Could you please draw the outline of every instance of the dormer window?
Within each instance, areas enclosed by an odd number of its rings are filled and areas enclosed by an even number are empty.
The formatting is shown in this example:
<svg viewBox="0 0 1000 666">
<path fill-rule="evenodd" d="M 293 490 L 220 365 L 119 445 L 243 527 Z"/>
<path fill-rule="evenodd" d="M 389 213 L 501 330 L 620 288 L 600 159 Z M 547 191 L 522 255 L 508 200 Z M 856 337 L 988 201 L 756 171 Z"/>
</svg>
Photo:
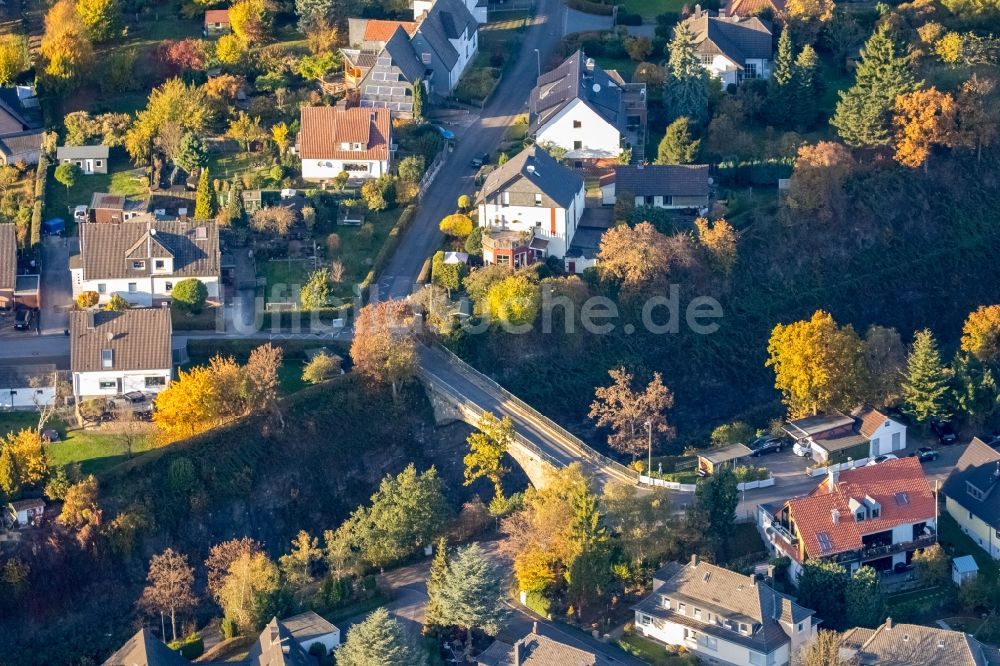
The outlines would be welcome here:
<svg viewBox="0 0 1000 666">
<path fill-rule="evenodd" d="M 681 614 L 686 614 L 686 604 L 684 603 L 679 603 L 678 606 L 678 612 Z"/>
<path fill-rule="evenodd" d="M 542 197 L 541 193 L 535 193 L 534 198 L 534 203 L 536 207 L 542 205 Z"/>
<path fill-rule="evenodd" d="M 665 596 L 661 596 L 661 605 L 663 608 L 668 610 L 671 609 L 671 601 L 669 598 Z"/>
<path fill-rule="evenodd" d="M 743 623 L 739 623 L 739 633 L 745 635 L 750 635 L 750 625 Z"/>
<path fill-rule="evenodd" d="M 137 260 L 132 261 L 132 268 L 135 270 L 144 270 L 146 265 L 145 261 Z"/>
<path fill-rule="evenodd" d="M 981 490 L 970 482 L 967 482 L 967 491 L 970 496 L 977 500 L 982 500 L 985 496 L 982 490 Z"/>
<path fill-rule="evenodd" d="M 111 369 L 113 366 L 113 349 L 102 349 L 101 354 L 101 363 L 103 369 Z"/>
<path fill-rule="evenodd" d="M 341 150 L 348 151 L 351 149 L 351 144 L 348 142 L 342 142 L 340 145 Z"/>
<path fill-rule="evenodd" d="M 155 270 L 164 270 L 165 268 L 165 261 L 160 259 L 158 259 L 154 261 L 154 266 Z"/>
<path fill-rule="evenodd" d="M 866 518 L 865 511 L 861 510 L 863 511 L 859 511 L 856 515 L 856 522 L 863 522 Z"/>
<path fill-rule="evenodd" d="M 364 145 L 360 143 L 353 143 L 351 147 L 352 150 L 356 151 L 360 151 L 364 150 Z"/>
</svg>

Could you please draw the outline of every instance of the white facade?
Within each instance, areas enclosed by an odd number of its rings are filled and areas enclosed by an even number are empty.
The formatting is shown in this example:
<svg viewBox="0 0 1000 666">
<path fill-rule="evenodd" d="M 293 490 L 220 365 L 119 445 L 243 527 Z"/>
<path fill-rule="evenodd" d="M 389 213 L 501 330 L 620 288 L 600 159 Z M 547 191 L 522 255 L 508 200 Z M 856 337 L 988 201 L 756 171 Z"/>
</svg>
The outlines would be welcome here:
<svg viewBox="0 0 1000 666">
<path fill-rule="evenodd" d="M 741 80 L 754 78 L 769 79 L 771 72 L 771 61 L 764 59 L 749 59 L 743 64 L 742 71 L 738 63 L 721 54 L 714 54 L 708 63 L 709 56 L 703 56 L 702 65 L 711 75 L 721 80 L 724 86 L 731 84 L 739 84 Z"/>
<path fill-rule="evenodd" d="M 484 1 L 480 7 L 478 0 L 462 0 L 469 11 L 476 19 L 479 24 L 486 23 L 488 18 L 487 7 Z M 422 15 L 430 10 L 434 4 L 434 0 L 413 0 L 413 15 L 414 21 L 419 20 Z"/>
<path fill-rule="evenodd" d="M 40 407 L 50 406 L 55 402 L 56 396 L 55 387 L 26 387 L 0 387 L 0 408 L 9 409 L 36 409 Z"/>
<path fill-rule="evenodd" d="M 459 39 L 449 39 L 449 41 L 456 51 L 458 55 L 458 59 L 450 72 L 449 79 L 449 91 L 455 88 L 478 49 L 478 30 L 472 31 L 466 30 Z M 474 16 L 476 12 L 472 12 Z"/>
<path fill-rule="evenodd" d="M 900 451 L 906 447 L 906 426 L 892 419 L 887 419 L 870 437 L 870 456 L 872 457 Z"/>
<path fill-rule="evenodd" d="M 331 652 L 340 645 L 340 630 L 335 627 L 333 631 L 319 636 L 312 636 L 307 639 L 299 641 L 302 648 L 308 652 L 313 644 L 319 643 L 323 645 L 328 655 Z"/>
<path fill-rule="evenodd" d="M 347 160 L 339 159 L 302 159 L 302 176 L 304 180 L 319 181 L 331 180 L 338 176 L 341 172 L 346 170 L 352 180 L 371 178 L 376 178 L 389 173 L 389 161 L 358 159 Z"/>
<path fill-rule="evenodd" d="M 784 666 L 790 663 L 790 646 L 786 643 L 770 653 L 760 653 L 743 646 L 683 625 L 648 616 L 636 610 L 635 627 L 640 634 L 671 646 L 683 647 L 704 659 L 712 659 L 722 663 L 743 666 Z M 814 631 L 811 626 L 811 617 L 805 621 L 810 624 L 810 631 Z"/>
<path fill-rule="evenodd" d="M 171 292 L 176 284 L 188 278 L 169 275 L 157 275 L 134 278 L 98 280 L 83 280 L 83 268 L 75 268 L 71 270 L 74 300 L 81 292 L 89 291 L 98 292 L 100 304 L 107 303 L 114 294 L 120 295 L 134 306 L 149 307 L 158 302 L 171 300 Z M 197 279 L 206 285 L 209 301 L 218 301 L 220 295 L 219 278 L 215 276 L 198 276 Z"/>
<path fill-rule="evenodd" d="M 129 392 L 158 393 L 167 387 L 171 379 L 172 369 L 162 369 L 138 370 L 131 371 L 107 370 L 73 373 L 73 385 L 74 395 L 84 398 L 103 397 L 112 397 Z"/>
<path fill-rule="evenodd" d="M 554 117 L 536 131 L 536 142 L 540 145 L 551 144 L 567 150 L 567 159 L 614 159 L 622 152 L 622 137 L 617 127 L 611 124 L 580 99 L 578 98 L 568 104 Z"/>
<path fill-rule="evenodd" d="M 479 205 L 479 220 L 481 226 L 520 231 L 533 231 L 534 237 L 548 240 L 547 255 L 561 258 L 566 254 L 585 208 L 585 191 L 582 186 L 571 203 L 569 209 L 510 205 L 484 202 Z"/>
<path fill-rule="evenodd" d="M 647 201 L 647 197 L 636 195 L 634 198 L 634 205 L 637 207 L 647 206 L 665 209 L 678 209 L 693 208 L 688 202 L 682 205 L 675 205 L 669 196 L 656 195 L 651 197 L 651 201 Z M 602 204 L 608 206 L 616 204 L 616 184 L 612 182 L 601 186 L 602 198 Z"/>
</svg>

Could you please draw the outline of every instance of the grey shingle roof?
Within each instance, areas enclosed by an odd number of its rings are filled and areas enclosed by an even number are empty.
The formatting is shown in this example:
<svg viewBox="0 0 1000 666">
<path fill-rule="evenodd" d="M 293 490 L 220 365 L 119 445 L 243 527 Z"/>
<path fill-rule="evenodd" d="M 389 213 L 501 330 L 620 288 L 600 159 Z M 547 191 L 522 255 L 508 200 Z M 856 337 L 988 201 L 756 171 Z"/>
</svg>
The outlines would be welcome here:
<svg viewBox="0 0 1000 666">
<path fill-rule="evenodd" d="M 279 621 L 300 644 L 306 648 L 314 642 L 324 636 L 337 631 L 337 627 L 313 611 L 307 611 Z"/>
<path fill-rule="evenodd" d="M 0 388 L 52 387 L 55 383 L 55 376 L 57 369 L 54 364 L 39 364 L 37 365 L 8 365 L 0 366 Z"/>
<path fill-rule="evenodd" d="M 448 70 L 452 70 L 459 59 L 459 54 L 448 39 L 458 39 L 466 29 L 474 32 L 478 27 L 478 22 L 461 0 L 437 0 L 421 21 L 417 31 L 428 43 Z"/>
<path fill-rule="evenodd" d="M 70 159 L 107 159 L 109 154 L 109 147 L 105 145 L 90 145 L 86 146 L 61 146 L 57 148 L 57 160 Z"/>
<path fill-rule="evenodd" d="M 637 196 L 707 196 L 709 192 L 709 184 L 708 165 L 649 165 L 645 166 L 617 166 L 615 170 L 615 193 L 630 192 Z"/>
<path fill-rule="evenodd" d="M 520 660 L 520 666 L 610 666 L 613 662 L 591 652 L 574 647 L 548 637 L 531 633 L 518 641 L 518 649 Z M 498 639 L 476 658 L 479 666 L 515 666 L 515 647 Z"/>
<path fill-rule="evenodd" d="M 141 258 L 150 259 L 171 256 L 173 260 L 173 271 L 167 275 L 178 277 L 203 277 L 218 276 L 220 271 L 219 229 L 214 221 L 191 222 L 159 220 L 161 221 L 85 224 L 80 227 L 81 262 L 84 280 L 115 279 L 149 276 L 153 270 L 152 261 L 146 261 L 143 269 L 134 269 L 132 259 Z M 156 252 L 170 252 L 166 256 Z M 198 238 L 201 232 L 205 238 Z"/>
<path fill-rule="evenodd" d="M 103 663 L 103 666 L 189 666 L 189 662 L 164 644 L 149 634 L 145 629 L 141 629 L 117 651 Z"/>
<path fill-rule="evenodd" d="M 25 130 L 32 129 L 38 129 L 42 127 L 42 119 L 40 109 L 36 106 L 32 108 L 27 108 L 22 101 L 18 93 L 17 87 L 5 86 L 0 88 L 0 109 L 7 112 L 19 122 Z"/>
<path fill-rule="evenodd" d="M 757 17 L 746 18 L 710 16 L 705 10 L 699 15 L 695 15 L 688 19 L 687 24 L 692 33 L 699 51 L 710 51 L 712 45 L 731 60 L 741 66 L 749 59 L 761 59 L 770 60 L 772 55 L 772 38 L 770 29 Z"/>
<path fill-rule="evenodd" d="M 530 131 L 534 133 L 554 117 L 573 100 L 580 99 L 610 124 L 621 131 L 625 130 L 627 121 L 621 89 L 605 70 L 595 64 L 592 69 L 588 69 L 586 55 L 579 49 L 556 68 L 540 76 L 531 93 L 529 106 L 531 118 Z"/>
<path fill-rule="evenodd" d="M 488 198 L 505 188 L 510 183 L 519 178 L 530 181 L 541 192 L 563 207 L 567 207 L 580 190 L 583 180 L 578 174 L 562 166 L 543 149 L 533 144 L 488 175 L 481 191 L 481 199 Z"/>
<path fill-rule="evenodd" d="M 877 628 L 862 643 L 852 637 L 850 645 L 844 645 L 852 649 L 860 642 L 856 657 L 859 664 L 885 666 L 936 666 L 940 664 L 951 666 L 986 666 L 989 662 L 982 645 L 971 636 L 961 632 L 920 625 L 906 624 L 895 624 L 889 621 Z"/>
<path fill-rule="evenodd" d="M 769 586 L 752 578 L 693 558 L 689 565 L 672 563 L 653 578 L 663 583 L 655 587 L 652 594 L 634 607 L 645 614 L 688 626 L 712 635 L 765 652 L 770 652 L 789 642 L 789 638 L 778 620 L 797 623 L 814 614 L 814 611 L 801 607 L 790 598 L 777 592 Z M 749 636 L 715 623 L 694 619 L 693 612 L 696 607 L 719 618 L 753 626 Z M 671 609 L 664 608 L 661 601 L 662 595 L 671 599 Z M 681 601 L 687 605 L 685 614 L 679 612 L 678 605 Z"/>
<path fill-rule="evenodd" d="M 37 151 L 41 149 L 42 137 L 44 133 L 42 130 L 29 130 L 12 134 L 7 134 L 0 138 L 0 150 L 8 157 L 26 152 Z"/>
<path fill-rule="evenodd" d="M 102 370 L 102 350 L 112 349 L 113 355 L 111 371 L 151 370 L 172 368 L 171 334 L 172 330 L 169 308 L 126 309 L 120 312 L 104 311 L 76 311 L 70 313 L 70 339 L 71 368 L 73 372 L 92 372 Z"/>
<path fill-rule="evenodd" d="M 942 492 L 948 497 L 995 529 L 1000 529 L 1000 454 L 978 438 L 973 438 L 959 459 L 943 485 Z M 972 484 L 985 494 L 982 500 L 972 497 L 968 491 L 968 484 Z"/>
<path fill-rule="evenodd" d="M 316 662 L 298 643 L 283 623 L 274 618 L 265 626 L 257 641 L 251 646 L 247 660 L 248 666 L 315 666 Z"/>
<path fill-rule="evenodd" d="M 423 77 L 426 68 L 420 61 L 415 52 L 409 37 L 403 28 L 399 26 L 387 42 L 384 50 L 392 59 L 392 64 L 399 68 L 409 83 L 414 83 Z"/>
<path fill-rule="evenodd" d="M 0 223 L 0 290 L 14 290 L 17 270 L 17 254 L 16 229 L 13 223 Z"/>
</svg>

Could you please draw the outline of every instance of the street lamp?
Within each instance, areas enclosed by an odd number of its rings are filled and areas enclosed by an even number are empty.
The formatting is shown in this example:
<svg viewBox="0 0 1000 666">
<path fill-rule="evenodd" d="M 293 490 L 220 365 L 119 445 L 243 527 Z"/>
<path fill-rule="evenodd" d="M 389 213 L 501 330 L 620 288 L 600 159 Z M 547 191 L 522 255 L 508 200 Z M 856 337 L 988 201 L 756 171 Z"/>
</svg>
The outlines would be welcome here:
<svg viewBox="0 0 1000 666">
<path fill-rule="evenodd" d="M 538 48 L 534 48 L 534 52 L 536 56 L 537 72 L 537 76 L 540 77 L 540 53 Z"/>
<path fill-rule="evenodd" d="M 652 424 L 651 420 L 647 420 L 645 423 L 648 433 L 648 460 L 647 475 L 650 479 L 650 485 L 652 485 L 652 471 L 651 462 Z"/>
</svg>

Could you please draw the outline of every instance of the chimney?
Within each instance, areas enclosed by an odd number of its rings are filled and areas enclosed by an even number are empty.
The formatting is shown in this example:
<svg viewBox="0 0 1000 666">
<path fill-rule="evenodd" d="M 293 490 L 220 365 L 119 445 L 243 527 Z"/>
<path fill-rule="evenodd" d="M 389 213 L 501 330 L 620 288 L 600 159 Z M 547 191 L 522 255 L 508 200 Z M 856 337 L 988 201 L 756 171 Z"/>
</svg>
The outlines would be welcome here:
<svg viewBox="0 0 1000 666">
<path fill-rule="evenodd" d="M 727 15 L 726 9 L 721 7 L 718 11 L 718 17 L 722 19 L 725 19 Z"/>
<path fill-rule="evenodd" d="M 537 635 L 538 633 L 538 625 L 537 621 L 534 621 L 532 625 L 532 634 Z"/>
<path fill-rule="evenodd" d="M 692 554 L 690 562 L 691 566 L 698 566 L 700 560 L 699 556 L 696 552 L 695 554 Z"/>
<path fill-rule="evenodd" d="M 835 525 L 839 524 L 840 520 L 840 513 L 838 509 L 834 508 L 831 512 L 832 523 Z"/>
<path fill-rule="evenodd" d="M 749 576 L 750 584 L 755 587 L 757 584 L 757 578 L 756 573 L 750 573 Z"/>
<path fill-rule="evenodd" d="M 95 330 L 95 325 L 94 314 L 91 310 L 86 313 L 86 322 L 88 330 Z"/>
<path fill-rule="evenodd" d="M 827 478 L 831 491 L 834 489 L 839 480 L 839 470 L 830 468 L 832 469 L 828 469 Z"/>
<path fill-rule="evenodd" d="M 519 640 L 514 643 L 514 666 L 521 666 L 522 661 L 521 658 L 521 641 Z"/>
<path fill-rule="evenodd" d="M 891 617 L 887 617 L 885 623 L 885 629 L 888 630 L 892 630 L 893 628 L 893 622 Z"/>
<path fill-rule="evenodd" d="M 595 60 L 592 58 L 587 58 L 585 63 L 587 71 L 593 71 L 595 66 Z"/>
</svg>

